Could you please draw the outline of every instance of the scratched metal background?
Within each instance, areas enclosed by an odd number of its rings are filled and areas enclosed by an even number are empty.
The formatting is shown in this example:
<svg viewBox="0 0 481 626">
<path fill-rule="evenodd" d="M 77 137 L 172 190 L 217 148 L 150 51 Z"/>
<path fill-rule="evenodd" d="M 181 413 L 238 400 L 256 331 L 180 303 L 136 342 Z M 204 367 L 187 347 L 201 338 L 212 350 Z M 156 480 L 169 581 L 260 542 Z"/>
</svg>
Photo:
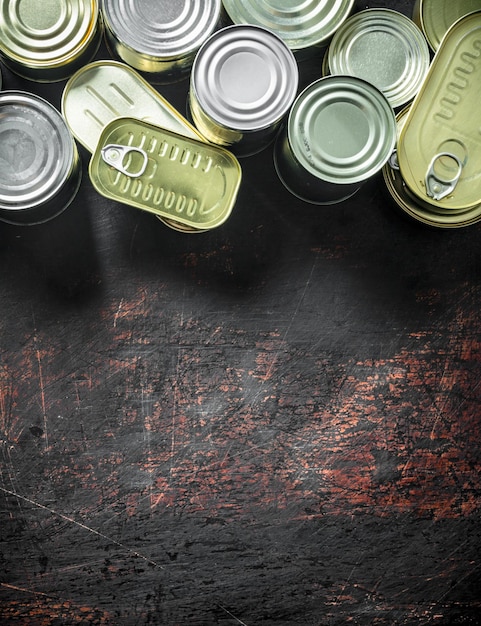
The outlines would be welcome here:
<svg viewBox="0 0 481 626">
<path fill-rule="evenodd" d="M 29 625 L 161 625 L 236 626 L 439 625 L 480 623 L 481 526 L 480 522 L 481 232 L 478 226 L 447 232 L 426 228 L 397 213 L 378 176 L 349 201 L 330 207 L 311 207 L 291 197 L 276 178 L 270 150 L 243 160 L 244 179 L 238 202 L 227 224 L 209 233 L 191 236 L 173 232 L 151 215 L 105 200 L 93 192 L 87 177 L 88 155 L 83 151 L 84 179 L 77 201 L 64 215 L 43 226 L 20 228 L 0 224 L 0 623 Z M 62 86 L 27 83 L 4 70 L 4 87 L 30 90 L 45 95 L 59 107 Z M 186 82 L 158 89 L 185 112 Z M 358 8 L 388 6 L 411 16 L 413 1 L 358 2 Z M 302 85 L 320 76 L 320 60 L 301 64 Z"/>
</svg>

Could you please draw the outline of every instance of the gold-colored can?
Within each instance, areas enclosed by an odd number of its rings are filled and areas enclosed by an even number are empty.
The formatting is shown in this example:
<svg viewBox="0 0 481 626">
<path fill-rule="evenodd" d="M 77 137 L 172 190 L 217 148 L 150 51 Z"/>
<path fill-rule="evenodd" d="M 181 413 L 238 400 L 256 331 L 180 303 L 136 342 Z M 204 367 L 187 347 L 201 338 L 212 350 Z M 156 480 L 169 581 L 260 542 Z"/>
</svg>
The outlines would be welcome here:
<svg viewBox="0 0 481 626">
<path fill-rule="evenodd" d="M 64 80 L 93 58 L 101 42 L 102 30 L 98 0 L 0 0 L 0 56 L 7 67 L 21 76 L 34 81 L 45 82 Z"/>
<path fill-rule="evenodd" d="M 409 111 L 398 141 L 397 157 L 402 178 L 414 196 L 433 207 L 433 212 L 451 214 L 476 208 L 481 202 L 481 168 L 480 147 L 481 110 L 479 104 L 481 97 L 481 59 L 479 43 L 481 39 L 481 10 L 461 18 L 448 30 L 434 58 L 424 82 Z"/>
<path fill-rule="evenodd" d="M 412 17 L 416 24 L 421 28 L 425 35 L 429 45 L 433 51 L 437 50 L 444 36 L 450 27 L 460 18 L 470 13 L 481 9 L 481 0 L 416 0 Z"/>
</svg>

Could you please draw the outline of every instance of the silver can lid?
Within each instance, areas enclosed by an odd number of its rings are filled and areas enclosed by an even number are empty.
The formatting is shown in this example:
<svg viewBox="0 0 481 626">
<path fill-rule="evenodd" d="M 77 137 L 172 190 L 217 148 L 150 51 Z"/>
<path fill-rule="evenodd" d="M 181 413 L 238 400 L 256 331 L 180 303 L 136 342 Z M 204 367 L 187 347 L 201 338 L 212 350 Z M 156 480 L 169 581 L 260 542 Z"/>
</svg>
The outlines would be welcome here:
<svg viewBox="0 0 481 626">
<path fill-rule="evenodd" d="M 341 76 L 329 76 L 318 80 L 310 85 L 298 96 L 289 114 L 287 130 L 289 143 L 294 156 L 307 171 L 324 181 L 342 184 L 358 183 L 366 180 L 380 170 L 393 152 L 396 140 L 396 122 L 394 112 L 384 95 L 373 85 L 355 77 Z"/>
<path fill-rule="evenodd" d="M 325 41 L 330 37 L 350 14 L 353 8 L 354 0 L 271 0 L 267 2 L 259 2 L 259 0 L 223 0 L 224 7 L 234 24 L 254 24 L 267 28 L 281 37 L 292 50 L 301 50 Z"/>
<path fill-rule="evenodd" d="M 103 0 L 103 16 L 110 30 L 121 43 L 136 52 L 151 58 L 164 60 L 183 59 L 190 54 L 194 54 L 203 42 L 214 30 L 218 22 L 222 0 Z"/>
<path fill-rule="evenodd" d="M 356 76 L 372 83 L 384 93 L 393 107 L 398 107 L 412 100 L 420 88 L 429 68 L 430 56 L 428 45 L 422 32 L 413 21 L 401 13 L 388 9 L 367 9 L 348 18 L 335 34 L 329 47 L 328 56 L 330 74 L 340 74 Z"/>
<path fill-rule="evenodd" d="M 299 77 L 297 62 L 292 52 L 280 38 L 266 29 L 250 25 L 234 25 L 219 30 L 204 43 L 197 54 L 193 65 L 191 77 L 191 89 L 197 101 L 205 113 L 218 124 L 241 132 L 262 130 L 270 127 L 281 119 L 288 111 L 296 96 Z"/>
<path fill-rule="evenodd" d="M 0 95 L 0 207 L 6 208 L 25 209 L 37 206 L 51 199 L 64 184 L 70 173 L 75 156 L 73 139 L 61 115 L 50 103 L 36 95 L 21 91 L 2 91 Z"/>
</svg>

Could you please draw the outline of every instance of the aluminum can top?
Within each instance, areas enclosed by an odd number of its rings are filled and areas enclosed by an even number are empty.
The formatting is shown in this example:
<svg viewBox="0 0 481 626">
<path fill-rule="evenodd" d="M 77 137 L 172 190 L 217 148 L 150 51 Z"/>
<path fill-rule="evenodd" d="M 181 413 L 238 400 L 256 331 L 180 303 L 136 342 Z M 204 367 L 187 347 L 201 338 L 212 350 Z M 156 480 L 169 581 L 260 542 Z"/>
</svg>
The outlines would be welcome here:
<svg viewBox="0 0 481 626">
<path fill-rule="evenodd" d="M 481 10 L 481 0 L 438 0 L 417 0 L 414 6 L 413 15 L 413 19 L 423 31 L 432 50 L 436 51 L 448 29 L 460 18 L 472 12 Z"/>
</svg>

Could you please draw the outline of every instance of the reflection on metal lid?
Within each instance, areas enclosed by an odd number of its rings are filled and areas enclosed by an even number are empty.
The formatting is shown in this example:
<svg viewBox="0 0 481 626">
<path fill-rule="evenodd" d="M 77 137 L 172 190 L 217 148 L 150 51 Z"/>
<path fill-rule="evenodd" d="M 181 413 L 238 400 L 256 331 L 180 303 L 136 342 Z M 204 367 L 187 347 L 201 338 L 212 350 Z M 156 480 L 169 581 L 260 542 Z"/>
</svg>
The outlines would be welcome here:
<svg viewBox="0 0 481 626">
<path fill-rule="evenodd" d="M 423 34 L 413 21 L 399 12 L 387 9 L 368 9 L 360 12 L 347 19 L 335 34 L 329 47 L 328 59 L 330 74 L 343 74 L 357 76 L 372 83 L 383 92 L 393 107 L 398 107 L 410 101 L 420 88 L 429 67 L 430 57 L 428 46 Z"/>
<path fill-rule="evenodd" d="M 101 31 L 99 20 L 99 10 L 97 0 L 0 0 L 0 51 L 5 61 L 15 72 L 35 80 L 60 80 L 70 75 L 84 62 L 87 54 L 89 60 L 94 54 L 100 42 Z"/>
<path fill-rule="evenodd" d="M 191 88 L 199 105 L 215 122 L 233 130 L 242 132 L 255 131 L 270 127 L 284 116 L 295 98 L 298 84 L 298 70 L 297 63 L 292 53 L 282 40 L 266 29 L 248 25 L 227 27 L 218 31 L 208 39 L 198 52 L 193 65 L 191 80 Z"/>
<path fill-rule="evenodd" d="M 398 160 L 402 176 L 407 185 L 416 196 L 440 209 L 454 211 L 465 210 L 481 203 L 481 160 L 480 155 L 481 141 L 479 131 L 481 124 L 480 102 L 481 70 L 480 44 L 481 38 L 481 12 L 472 13 L 458 21 L 450 28 L 437 51 L 425 80 L 409 111 L 398 144 Z"/>
<path fill-rule="evenodd" d="M 259 0 L 223 0 L 224 7 L 234 24 L 254 24 L 267 28 L 278 35 L 292 50 L 300 50 L 326 41 L 349 15 L 353 8 L 354 0 L 325 0 L 321 3 L 317 0 L 271 0 L 267 2 L 259 2 Z"/>
<path fill-rule="evenodd" d="M 102 131 L 107 124 L 116 118 L 134 116 L 179 133 L 195 138 L 200 138 L 199 134 L 189 122 L 180 115 L 169 103 L 136 72 L 127 65 L 113 61 L 99 61 L 90 64 L 78 71 L 66 84 L 62 98 L 62 112 L 73 134 L 79 142 L 91 152 L 95 149 Z"/>
<path fill-rule="evenodd" d="M 384 95 L 373 85 L 355 77 L 341 76 L 330 76 L 318 80 L 307 87 L 297 98 L 290 112 L 288 122 L 288 136 L 293 154 L 306 170 L 328 182 L 337 183 L 353 183 L 365 180 L 380 170 L 393 151 L 396 138 L 396 126 L 394 112 Z"/>
<path fill-rule="evenodd" d="M 435 51 L 438 49 L 442 39 L 450 27 L 460 18 L 472 12 L 481 10 L 481 0 L 417 0 L 413 12 L 413 19 L 423 31 L 430 46 Z"/>
<path fill-rule="evenodd" d="M 209 229 L 221 225 L 230 214 L 237 196 L 241 178 L 240 164 L 233 155 L 222 148 L 180 135 L 140 120 L 131 118 L 120 118 L 109 123 L 102 133 L 89 167 L 90 178 L 97 191 L 110 199 L 151 212 L 158 216 L 195 229 Z M 108 153 L 104 150 L 108 146 L 119 154 Z M 119 145 L 129 150 L 118 150 Z M 147 166 L 143 170 L 144 160 Z"/>
</svg>

